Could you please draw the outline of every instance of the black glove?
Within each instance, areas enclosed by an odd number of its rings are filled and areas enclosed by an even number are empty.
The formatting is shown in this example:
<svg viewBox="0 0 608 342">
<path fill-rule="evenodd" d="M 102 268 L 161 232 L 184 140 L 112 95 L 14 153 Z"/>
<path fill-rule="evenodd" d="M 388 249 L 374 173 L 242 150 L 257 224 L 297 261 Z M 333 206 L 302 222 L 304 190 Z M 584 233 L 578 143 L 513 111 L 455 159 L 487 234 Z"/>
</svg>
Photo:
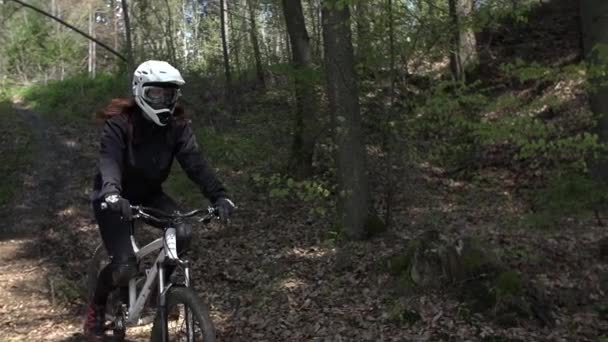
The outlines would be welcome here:
<svg viewBox="0 0 608 342">
<path fill-rule="evenodd" d="M 127 221 L 130 221 L 132 218 L 132 212 L 129 201 L 123 198 L 119 194 L 113 193 L 104 196 L 104 202 L 109 210 L 113 211 L 113 212 L 121 214 L 122 218 Z M 103 205 L 102 208 L 103 210 Z"/>
<path fill-rule="evenodd" d="M 230 199 L 222 197 L 223 198 L 220 198 L 215 202 L 214 207 L 217 208 L 219 217 L 221 222 L 225 224 L 226 223 L 228 222 L 228 219 L 234 210 L 236 206 L 235 205 Z"/>
</svg>

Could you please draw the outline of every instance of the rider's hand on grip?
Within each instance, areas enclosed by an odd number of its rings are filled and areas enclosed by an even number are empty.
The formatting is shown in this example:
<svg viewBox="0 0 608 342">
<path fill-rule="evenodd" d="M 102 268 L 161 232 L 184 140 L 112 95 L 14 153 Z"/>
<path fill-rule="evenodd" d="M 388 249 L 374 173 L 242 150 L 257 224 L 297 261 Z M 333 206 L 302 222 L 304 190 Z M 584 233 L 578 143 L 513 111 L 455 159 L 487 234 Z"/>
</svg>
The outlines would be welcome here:
<svg viewBox="0 0 608 342">
<path fill-rule="evenodd" d="M 116 213 L 120 213 L 123 219 L 127 221 L 132 220 L 132 212 L 129 201 L 123 198 L 119 194 L 110 194 L 106 195 L 104 199 L 104 203 L 102 203 L 102 209 L 108 209 Z"/>
<path fill-rule="evenodd" d="M 233 212 L 236 207 L 235 205 L 230 199 L 222 197 L 217 200 L 214 205 L 217 209 L 220 220 L 223 224 L 227 223 L 230 216 Z"/>
</svg>

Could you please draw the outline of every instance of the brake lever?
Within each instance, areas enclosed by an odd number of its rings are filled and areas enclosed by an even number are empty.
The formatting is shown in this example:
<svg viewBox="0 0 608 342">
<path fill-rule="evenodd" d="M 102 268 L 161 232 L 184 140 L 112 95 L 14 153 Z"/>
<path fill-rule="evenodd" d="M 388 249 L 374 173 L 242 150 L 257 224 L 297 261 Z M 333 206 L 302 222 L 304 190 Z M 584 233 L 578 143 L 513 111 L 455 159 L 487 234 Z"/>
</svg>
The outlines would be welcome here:
<svg viewBox="0 0 608 342">
<path fill-rule="evenodd" d="M 212 218 L 213 219 L 215 215 L 206 215 L 205 217 L 198 219 L 198 222 L 201 223 L 201 222 L 206 224 L 210 222 L 211 222 Z"/>
</svg>

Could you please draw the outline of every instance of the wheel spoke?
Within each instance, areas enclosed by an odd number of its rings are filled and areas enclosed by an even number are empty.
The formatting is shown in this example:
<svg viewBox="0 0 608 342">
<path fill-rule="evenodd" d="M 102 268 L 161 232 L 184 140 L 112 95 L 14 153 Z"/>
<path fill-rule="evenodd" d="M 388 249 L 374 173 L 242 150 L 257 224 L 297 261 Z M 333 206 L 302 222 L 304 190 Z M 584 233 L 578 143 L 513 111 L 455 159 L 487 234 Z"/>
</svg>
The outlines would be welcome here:
<svg viewBox="0 0 608 342">
<path fill-rule="evenodd" d="M 190 342 L 195 341 L 203 341 L 202 330 L 199 322 L 195 320 L 192 314 L 186 308 L 182 303 L 171 308 L 168 314 L 168 328 L 170 341 L 186 341 Z"/>
</svg>

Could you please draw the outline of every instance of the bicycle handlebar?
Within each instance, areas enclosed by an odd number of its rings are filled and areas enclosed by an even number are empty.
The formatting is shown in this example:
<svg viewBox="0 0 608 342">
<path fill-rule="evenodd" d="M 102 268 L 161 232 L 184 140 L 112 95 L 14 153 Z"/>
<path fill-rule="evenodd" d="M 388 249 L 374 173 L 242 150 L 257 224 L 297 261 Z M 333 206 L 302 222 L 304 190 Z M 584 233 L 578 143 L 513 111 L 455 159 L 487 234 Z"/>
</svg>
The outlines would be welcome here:
<svg viewBox="0 0 608 342">
<path fill-rule="evenodd" d="M 135 206 L 131 205 L 130 207 L 133 213 L 131 216 L 133 220 L 141 218 L 153 221 L 159 223 L 167 223 L 165 222 L 183 218 L 187 218 L 195 216 L 201 213 L 206 213 L 203 217 L 199 219 L 199 222 L 208 223 L 215 217 L 219 217 L 218 209 L 212 206 L 205 209 L 197 209 L 184 213 L 178 212 L 168 213 L 156 208 L 141 206 Z M 104 210 L 108 207 L 106 203 L 102 201 L 101 205 L 101 209 Z"/>
<path fill-rule="evenodd" d="M 169 220 L 173 220 L 183 218 L 187 218 L 195 216 L 202 213 L 206 214 L 198 221 L 201 222 L 207 223 L 215 217 L 218 217 L 218 212 L 217 208 L 210 206 L 205 209 L 197 209 L 184 213 L 179 212 L 169 213 L 163 211 L 155 208 L 146 207 L 142 206 L 130 206 L 135 213 L 132 217 L 135 219 L 140 218 L 148 219 L 154 221 L 161 223 L 165 222 Z"/>
</svg>

